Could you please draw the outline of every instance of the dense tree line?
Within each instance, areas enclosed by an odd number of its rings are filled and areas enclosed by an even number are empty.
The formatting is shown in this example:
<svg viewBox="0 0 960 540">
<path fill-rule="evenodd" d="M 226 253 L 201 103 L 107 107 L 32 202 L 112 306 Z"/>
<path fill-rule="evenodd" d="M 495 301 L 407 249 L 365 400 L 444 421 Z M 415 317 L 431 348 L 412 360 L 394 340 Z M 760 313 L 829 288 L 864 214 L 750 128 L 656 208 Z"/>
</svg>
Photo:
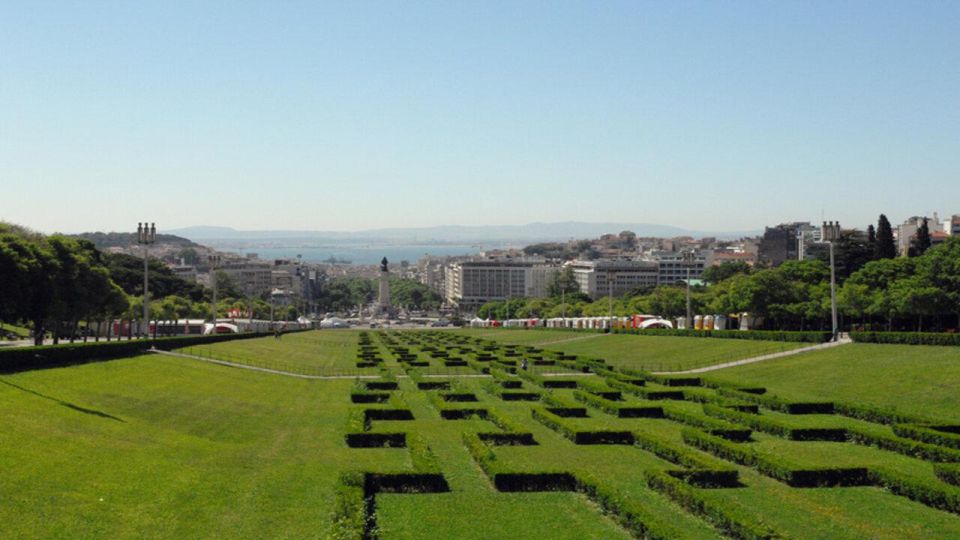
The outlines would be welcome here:
<svg viewBox="0 0 960 540">
<path fill-rule="evenodd" d="M 62 235 L 45 236 L 15 225 L 0 223 L 0 321 L 31 327 L 38 345 L 48 333 L 57 343 L 61 336 L 75 337 L 80 327 L 99 327 L 102 322 L 120 318 L 134 320 L 143 318 L 143 260 L 134 256 L 100 252 L 90 240 Z M 186 318 L 209 318 L 212 314 L 211 291 L 177 276 L 158 260 L 149 259 L 151 318 L 162 320 Z M 225 273 L 217 272 L 218 288 L 217 317 L 223 317 L 233 310 L 262 319 L 271 318 L 271 305 L 263 298 L 247 298 Z M 274 318 L 290 320 L 300 316 L 296 306 L 273 307 Z"/>
<path fill-rule="evenodd" d="M 883 330 L 937 330 L 960 327 L 960 238 L 952 238 L 943 244 L 929 248 L 913 257 L 888 258 L 882 256 L 890 253 L 890 244 L 881 249 L 866 242 L 849 250 L 849 265 L 841 272 L 841 258 L 837 257 L 837 299 L 842 328 L 859 327 Z M 691 296 L 692 312 L 698 314 L 731 314 L 747 312 L 762 319 L 762 327 L 769 329 L 829 329 L 831 316 L 830 269 L 826 261 L 818 260 L 789 261 L 775 268 L 754 268 L 740 262 L 726 263 L 707 269 L 703 276 L 705 285 L 692 287 Z M 484 304 L 476 314 L 482 318 L 539 318 L 618 315 L 645 313 L 672 318 L 685 316 L 686 310 L 686 289 L 678 286 L 660 286 L 652 290 L 610 299 L 605 297 L 593 301 L 579 293 L 558 294 L 555 287 L 548 298 L 520 299 Z M 866 252 L 875 254 L 864 259 Z M 878 231 L 884 228 L 882 221 Z"/>
<path fill-rule="evenodd" d="M 379 292 L 379 283 L 378 279 L 355 277 L 333 278 L 322 290 L 318 299 L 319 311 L 344 312 L 356 310 L 358 306 L 366 306 L 377 299 Z M 401 306 L 416 310 L 434 310 L 439 308 L 442 303 L 442 297 L 423 284 L 411 279 L 390 278 L 391 302 L 394 306 Z"/>
<path fill-rule="evenodd" d="M 0 320 L 11 323 L 28 322 L 34 328 L 36 343 L 41 344 L 45 332 L 49 330 L 57 341 L 63 332 L 73 335 L 79 321 L 89 319 L 97 320 L 122 314 L 130 307 L 125 293 L 112 280 L 102 253 L 97 250 L 91 242 L 60 235 L 44 236 L 16 226 L 0 223 Z"/>
</svg>

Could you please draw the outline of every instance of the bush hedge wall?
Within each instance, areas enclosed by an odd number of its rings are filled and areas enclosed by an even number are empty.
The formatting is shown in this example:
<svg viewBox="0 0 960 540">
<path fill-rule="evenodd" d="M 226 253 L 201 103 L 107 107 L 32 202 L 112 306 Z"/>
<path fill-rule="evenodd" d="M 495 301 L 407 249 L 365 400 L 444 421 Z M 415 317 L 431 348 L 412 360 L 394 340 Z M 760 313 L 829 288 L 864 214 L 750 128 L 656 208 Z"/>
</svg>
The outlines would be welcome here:
<svg viewBox="0 0 960 540">
<path fill-rule="evenodd" d="M 851 332 L 850 336 L 853 341 L 864 343 L 899 344 L 908 345 L 927 345 L 950 346 L 960 346 L 960 333 L 930 333 L 908 332 Z"/>
<path fill-rule="evenodd" d="M 61 367 L 138 355 L 152 348 L 167 350 L 232 340 L 266 337 L 272 333 L 252 333 L 220 334 L 197 336 L 185 336 L 123 341 L 108 341 L 11 348 L 0 350 L 0 372 L 13 372 L 54 367 Z"/>
<path fill-rule="evenodd" d="M 706 330 L 674 329 L 613 329 L 613 334 L 625 334 L 640 335 L 696 337 L 750 340 L 815 343 L 823 343 L 832 340 L 832 333 L 828 331 L 750 331 L 728 330 Z"/>
</svg>

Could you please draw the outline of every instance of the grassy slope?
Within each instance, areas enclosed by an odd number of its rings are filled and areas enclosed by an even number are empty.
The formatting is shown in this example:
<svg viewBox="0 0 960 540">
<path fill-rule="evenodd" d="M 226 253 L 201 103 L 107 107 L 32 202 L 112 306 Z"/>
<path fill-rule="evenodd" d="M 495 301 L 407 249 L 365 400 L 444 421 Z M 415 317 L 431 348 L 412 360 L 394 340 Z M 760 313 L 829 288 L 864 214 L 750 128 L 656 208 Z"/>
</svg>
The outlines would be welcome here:
<svg viewBox="0 0 960 540">
<path fill-rule="evenodd" d="M 375 373 L 375 370 L 359 370 L 355 367 L 358 332 L 354 330 L 322 330 L 284 335 L 280 340 L 268 337 L 251 340 L 242 340 L 191 347 L 182 351 L 184 352 L 252 365 L 295 371 L 299 369 L 312 370 L 320 374 L 329 374 L 363 372 Z"/>
<path fill-rule="evenodd" d="M 950 347 L 885 345 L 873 344 L 851 344 L 835 348 L 739 367 L 720 370 L 709 374 L 710 378 L 768 386 L 771 392 L 791 398 L 806 399 L 816 398 L 841 400 L 890 407 L 906 412 L 960 422 L 960 412 L 956 390 L 960 382 L 960 348 Z"/>
<path fill-rule="evenodd" d="M 48 537 L 326 537 L 333 490 L 339 472 L 356 468 L 375 471 L 410 470 L 409 452 L 401 449 L 347 449 L 342 440 L 349 399 L 350 381 L 303 381 L 166 357 L 146 356 L 124 360 L 0 377 L 0 409 L 5 411 L 0 427 L 0 537 L 18 537 L 26 534 Z M 409 400 L 420 422 L 404 428 L 424 433 L 441 459 L 454 492 L 433 497 L 452 513 L 440 522 L 463 538 L 484 538 L 487 534 L 476 526 L 477 515 L 502 515 L 501 529 L 545 533 L 543 522 L 518 509 L 546 505 L 532 516 L 551 511 L 552 525 L 573 537 L 622 537 L 625 533 L 578 495 L 559 493 L 500 497 L 473 464 L 459 440 L 463 423 L 441 421 L 421 394 Z M 401 536 L 431 537 L 438 514 L 418 496 L 383 496 L 383 529 Z"/>
<path fill-rule="evenodd" d="M 349 404 L 342 398 L 350 384 L 342 381 L 319 384 L 164 357 L 152 356 L 69 368 L 25 373 L 0 378 L 0 407 L 4 412 L 0 434 L 0 493 L 0 538 L 27 533 L 48 537 L 187 537 L 210 536 L 241 537 L 312 537 L 325 530 L 334 480 L 338 469 L 383 456 L 343 454 L 340 431 Z"/>
<path fill-rule="evenodd" d="M 451 493 L 408 495 L 386 494 L 377 497 L 378 515 L 377 524 L 384 538 L 451 538 L 480 540 L 485 538 L 540 536 L 554 538 L 629 538 L 628 534 L 599 512 L 587 499 L 572 493 L 503 494 L 496 492 L 484 474 L 475 464 L 462 443 L 462 432 L 467 431 L 499 431 L 491 423 L 481 420 L 442 420 L 423 392 L 415 391 L 409 381 L 402 380 L 403 395 L 417 420 L 413 422 L 383 422 L 384 429 L 403 429 L 410 436 L 421 435 L 435 454 L 451 489 Z M 475 381 L 467 381 L 464 386 L 474 392 L 480 402 L 471 405 L 498 406 L 500 401 L 481 392 Z M 687 518 L 689 526 L 697 528 L 697 521 Z M 515 420 L 526 419 L 521 413 Z"/>
<path fill-rule="evenodd" d="M 166 357 L 144 357 L 0 377 L 0 533 L 0 537 L 38 536 L 49 537 L 324 537 L 328 531 L 332 490 L 339 471 L 357 468 L 380 471 L 410 469 L 409 453 L 403 449 L 347 449 L 342 440 L 349 399 L 350 381 L 305 381 Z M 375 428 L 421 433 L 432 449 L 453 491 L 441 495 L 378 495 L 378 523 L 386 538 L 529 536 L 593 538 L 621 537 L 624 533 L 580 495 L 568 493 L 506 494 L 495 492 L 460 442 L 463 430 L 491 430 L 488 421 L 442 421 L 425 396 L 402 379 L 403 393 L 417 421 L 378 423 Z M 745 488 L 702 491 L 723 505 L 739 506 L 796 538 L 943 538 L 960 536 L 960 517 L 932 509 L 874 488 L 794 489 L 741 468 Z M 592 472 L 617 491 L 640 499 L 693 537 L 714 538 L 717 533 L 645 487 L 639 479 L 639 470 L 668 466 L 647 452 L 623 446 L 577 446 L 530 418 L 530 403 L 501 401 L 481 390 L 478 379 L 463 382 L 486 406 L 494 408 L 534 432 L 538 447 L 497 447 L 496 455 L 513 469 L 532 471 L 547 469 Z M 930 478 L 930 464 L 879 450 L 836 443 L 791 442 L 757 434 L 756 449 L 783 455 L 801 463 L 887 466 L 913 476 Z M 618 419 L 592 409 L 590 419 L 576 420 L 589 428 L 636 429 L 679 444 L 679 424 L 658 419 Z M 883 346 L 846 346 L 832 351 L 864 351 L 867 359 L 915 355 L 932 361 L 935 351 L 946 354 L 941 363 L 957 360 L 955 351 Z M 817 415 L 792 417 L 764 412 L 795 424 L 832 424 L 857 421 Z M 297 356 L 305 345 L 287 335 L 275 354 Z M 768 385 L 776 392 L 798 378 L 789 372 Z M 675 402 L 673 406 L 696 412 L 698 404 Z M 925 381 L 940 378 L 923 373 L 931 367 L 918 360 Z M 884 395 L 895 395 L 895 383 L 888 382 Z M 825 369 L 840 369 L 846 354 Z M 865 391 L 855 387 L 841 390 L 863 395 Z M 851 366 L 849 378 L 865 370 Z M 749 367 L 776 366 L 784 360 Z M 557 391 L 570 400 L 571 391 Z"/>
<path fill-rule="evenodd" d="M 672 371 L 712 365 L 797 348 L 804 344 L 794 343 L 708 338 L 698 338 L 663 336 L 613 335 L 569 331 L 500 329 L 496 330 L 464 330 L 463 333 L 497 341 L 535 346 L 550 350 L 559 350 L 569 353 L 603 358 L 613 365 L 642 369 Z"/>
</svg>

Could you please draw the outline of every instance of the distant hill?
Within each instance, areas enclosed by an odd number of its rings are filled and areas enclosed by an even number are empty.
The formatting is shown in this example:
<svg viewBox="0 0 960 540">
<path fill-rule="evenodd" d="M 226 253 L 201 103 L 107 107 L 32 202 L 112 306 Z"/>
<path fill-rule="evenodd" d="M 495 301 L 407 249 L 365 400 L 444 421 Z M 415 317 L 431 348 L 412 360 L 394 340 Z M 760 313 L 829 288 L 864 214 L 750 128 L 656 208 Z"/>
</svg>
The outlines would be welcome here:
<svg viewBox="0 0 960 540">
<path fill-rule="evenodd" d="M 382 228 L 348 232 L 338 231 L 308 231 L 276 230 L 242 231 L 227 227 L 201 226 L 176 229 L 168 232 L 196 241 L 205 240 L 259 240 L 304 239 L 335 241 L 357 240 L 424 243 L 530 241 L 558 241 L 585 238 L 595 238 L 608 233 L 618 233 L 627 229 L 640 237 L 713 236 L 726 239 L 757 235 L 761 231 L 724 232 L 698 231 L 665 225 L 634 223 L 592 223 L 572 222 L 532 223 L 524 225 L 490 226 L 460 226 L 454 225 L 417 228 Z"/>
<path fill-rule="evenodd" d="M 92 242 L 99 249 L 113 248 L 117 247 L 124 248 L 132 245 L 136 245 L 137 241 L 136 233 L 130 232 L 111 232 L 107 233 L 99 232 L 86 232 L 69 236 L 87 240 Z M 156 239 L 157 244 L 165 244 L 186 247 L 199 247 L 199 245 L 188 239 L 183 237 L 170 234 L 159 234 L 158 232 Z"/>
</svg>

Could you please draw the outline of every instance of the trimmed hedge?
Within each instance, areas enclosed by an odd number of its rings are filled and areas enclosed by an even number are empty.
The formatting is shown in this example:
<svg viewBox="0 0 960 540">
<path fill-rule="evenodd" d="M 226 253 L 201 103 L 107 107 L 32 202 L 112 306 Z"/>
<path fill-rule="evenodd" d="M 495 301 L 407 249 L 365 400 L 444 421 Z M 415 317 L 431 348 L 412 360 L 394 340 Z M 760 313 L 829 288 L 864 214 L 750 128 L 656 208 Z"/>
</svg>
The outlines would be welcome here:
<svg viewBox="0 0 960 540">
<path fill-rule="evenodd" d="M 690 470 L 668 471 L 672 476 L 683 479 L 690 483 L 699 487 L 735 487 L 739 485 L 738 471 L 734 468 L 705 457 L 684 447 L 674 445 L 640 432 L 634 432 L 634 445 L 641 449 L 652 453 L 662 459 L 689 469 Z"/>
<path fill-rule="evenodd" d="M 870 470 L 870 477 L 874 484 L 882 486 L 894 494 L 905 497 L 928 506 L 960 515 L 960 489 L 950 485 L 945 485 L 936 481 L 907 478 L 895 472 L 881 469 Z"/>
<path fill-rule="evenodd" d="M 345 435 L 345 441 L 348 447 L 353 448 L 401 448 L 407 446 L 406 433 L 381 433 L 362 432 L 358 433 L 349 433 Z"/>
<path fill-rule="evenodd" d="M 579 430 L 562 417 L 545 408 L 535 406 L 532 410 L 532 417 L 549 428 L 563 435 L 578 445 L 613 444 L 633 444 L 634 440 L 633 434 L 628 431 L 596 430 Z"/>
<path fill-rule="evenodd" d="M 835 402 L 834 406 L 836 414 L 880 424 L 909 423 L 929 423 L 926 419 L 917 416 L 900 413 L 891 408 L 884 408 L 872 406 L 840 402 Z"/>
<path fill-rule="evenodd" d="M 790 414 L 834 414 L 836 408 L 834 402 L 821 402 L 817 401 L 805 402 L 795 402 L 784 399 L 774 395 L 766 394 L 756 394 L 740 390 L 725 388 L 718 388 L 717 391 L 720 395 L 754 403 L 769 409 Z"/>
<path fill-rule="evenodd" d="M 644 471 L 644 478 L 648 486 L 673 501 L 693 514 L 700 516 L 709 522 L 726 535 L 735 538 L 746 540 L 770 540 L 786 537 L 764 523 L 756 521 L 756 514 L 744 512 L 730 505 L 719 505 L 702 496 L 699 492 L 682 481 L 662 472 L 656 471 Z"/>
<path fill-rule="evenodd" d="M 832 337 L 831 332 L 815 331 L 750 331 L 728 330 L 707 330 L 675 329 L 619 329 L 614 328 L 613 334 L 626 334 L 660 336 L 673 336 L 732 339 L 777 341 L 788 342 L 821 343 L 830 341 Z"/>
<path fill-rule="evenodd" d="M 951 463 L 949 464 L 941 464 L 939 463 L 934 465 L 934 473 L 942 481 L 955 486 L 960 486 L 960 464 Z"/>
<path fill-rule="evenodd" d="M 745 442 L 750 440 L 752 434 L 752 430 L 741 427 L 725 421 L 702 415 L 692 414 L 685 411 L 672 409 L 668 407 L 663 411 L 665 417 L 673 421 L 697 428 L 705 431 L 713 435 L 737 442 Z"/>
<path fill-rule="evenodd" d="M 0 349 L 0 372 L 6 373 L 54 367 L 60 367 L 132 356 L 144 353 L 154 347 L 161 350 L 168 350 L 225 341 L 266 337 L 273 333 L 251 333 L 236 334 L 216 334 L 200 336 L 184 336 L 122 341 L 112 341 L 65 344 Z"/>
<path fill-rule="evenodd" d="M 704 403 L 703 408 L 705 414 L 716 418 L 720 418 L 751 427 L 753 429 L 795 441 L 825 441 L 844 442 L 848 440 L 847 430 L 843 428 L 795 428 L 761 415 L 741 412 L 731 409 Z"/>
<path fill-rule="evenodd" d="M 505 401 L 539 401 L 542 395 L 538 392 L 526 391 L 522 390 L 522 385 L 521 381 L 498 381 L 488 380 L 482 382 L 481 385 L 487 392 Z"/>
<path fill-rule="evenodd" d="M 656 406 L 642 406 L 626 404 L 616 401 L 610 400 L 596 394 L 575 390 L 573 393 L 575 399 L 609 414 L 622 418 L 661 418 L 665 415 L 662 407 Z"/>
<path fill-rule="evenodd" d="M 652 400 L 684 400 L 685 396 L 683 390 L 659 390 L 648 388 L 644 386 L 638 386 L 615 379 L 610 378 L 606 381 L 612 388 L 624 391 L 642 398 Z"/>
<path fill-rule="evenodd" d="M 960 346 L 960 334 L 954 333 L 930 333 L 908 332 L 850 332 L 851 339 L 856 342 L 869 343 L 916 345 L 955 346 Z"/>
<path fill-rule="evenodd" d="M 949 430 L 957 428 L 953 426 L 921 425 L 911 424 L 895 424 L 892 427 L 894 433 L 901 437 L 908 438 L 928 443 L 956 449 L 960 449 L 960 436 Z"/>
<path fill-rule="evenodd" d="M 847 428 L 848 441 L 867 446 L 872 446 L 884 450 L 896 452 L 907 456 L 935 462 L 960 462 L 960 450 L 956 450 L 897 436 L 892 434 L 885 434 L 873 431 L 869 431 L 859 428 Z"/>
<path fill-rule="evenodd" d="M 863 467 L 817 467 L 809 468 L 796 465 L 778 456 L 758 454 L 753 448 L 743 445 L 738 445 L 717 437 L 693 429 L 684 429 L 681 433 L 684 442 L 721 458 L 754 468 L 763 474 L 794 487 L 823 487 L 872 485 L 868 469 Z"/>
<path fill-rule="evenodd" d="M 469 453 L 492 482 L 498 491 L 578 491 L 582 493 L 608 513 L 622 526 L 638 537 L 659 540 L 691 538 L 690 532 L 675 525 L 669 518 L 650 511 L 643 501 L 623 497 L 619 491 L 610 489 L 587 473 L 574 475 L 564 471 L 520 472 L 504 471 L 491 448 L 476 434 L 463 433 L 463 442 Z"/>
<path fill-rule="evenodd" d="M 579 473 L 575 478 L 577 490 L 585 495 L 626 529 L 635 537 L 653 540 L 675 540 L 695 537 L 692 532 L 679 526 L 667 516 L 654 512 L 639 499 L 624 497 L 620 491 L 611 489 L 588 473 Z"/>
<path fill-rule="evenodd" d="M 332 523 L 331 538 L 338 540 L 352 540 L 364 537 L 372 526 L 372 513 L 367 513 L 367 502 L 364 490 L 365 481 L 364 473 L 354 471 L 341 474 L 335 489 L 334 502 L 331 512 L 332 516 Z"/>
</svg>

